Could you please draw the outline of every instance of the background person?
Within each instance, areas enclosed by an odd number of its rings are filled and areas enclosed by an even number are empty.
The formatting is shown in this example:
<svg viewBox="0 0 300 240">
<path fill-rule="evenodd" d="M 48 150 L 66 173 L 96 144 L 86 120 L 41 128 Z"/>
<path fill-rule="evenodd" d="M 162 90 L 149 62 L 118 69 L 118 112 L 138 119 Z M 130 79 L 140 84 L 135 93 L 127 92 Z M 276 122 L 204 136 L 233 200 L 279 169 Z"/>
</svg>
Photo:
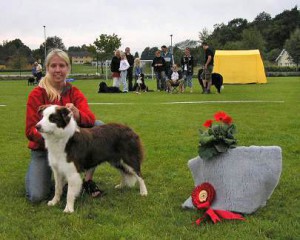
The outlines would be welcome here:
<svg viewBox="0 0 300 240">
<path fill-rule="evenodd" d="M 129 91 L 133 91 L 134 90 L 133 87 L 133 69 L 134 61 L 134 57 L 130 52 L 130 48 L 128 47 L 126 47 L 125 50 L 126 57 L 128 62 L 130 66 L 127 70 L 128 89 Z"/>
<path fill-rule="evenodd" d="M 35 62 L 34 65 L 35 67 L 36 81 L 38 84 L 41 79 L 43 75 L 42 70 L 43 70 L 41 64 L 37 62 Z"/>
<path fill-rule="evenodd" d="M 48 164 L 47 152 L 45 148 L 44 140 L 39 132 L 35 128 L 36 124 L 40 121 L 42 117 L 38 112 L 40 106 L 50 104 L 65 106 L 71 110 L 76 121 L 80 127 L 91 127 L 95 125 L 101 125 L 101 123 L 95 121 L 95 117 L 89 108 L 87 100 L 81 91 L 77 88 L 66 82 L 66 78 L 70 70 L 70 61 L 68 55 L 63 51 L 59 49 L 53 49 L 46 58 L 45 63 L 47 72 L 44 78 L 42 78 L 37 87 L 34 88 L 30 93 L 28 97 L 26 115 L 26 121 L 25 134 L 29 141 L 28 147 L 31 149 L 31 159 L 26 176 L 25 187 L 26 185 L 26 195 L 29 200 L 34 203 L 39 202 L 48 198 L 52 187 L 51 179 L 52 171 Z M 102 193 L 100 190 L 92 180 L 94 169 L 92 169 L 86 172 L 84 184 L 83 185 L 85 190 L 93 196 L 98 196 Z"/>
<path fill-rule="evenodd" d="M 134 72 L 135 80 L 137 80 L 139 76 L 143 73 L 143 70 L 140 58 L 136 58 L 134 61 Z"/>
<path fill-rule="evenodd" d="M 157 82 L 157 91 L 164 91 L 166 87 L 165 84 L 166 75 L 165 72 L 165 61 L 163 57 L 161 55 L 161 51 L 157 50 L 155 53 L 155 57 L 152 62 L 152 66 L 154 69 L 155 74 Z"/>
<path fill-rule="evenodd" d="M 212 75 L 214 63 L 214 54 L 213 50 L 209 47 L 208 43 L 204 42 L 203 41 L 202 45 L 205 55 L 205 63 L 203 71 L 202 80 L 203 78 L 203 85 L 206 86 L 205 91 L 204 93 L 208 94 L 212 93 L 210 91 L 210 88 L 212 84 Z"/>
<path fill-rule="evenodd" d="M 112 58 L 111 65 L 111 69 L 113 81 L 113 87 L 120 87 L 120 70 L 119 72 L 120 65 L 120 61 L 121 59 L 120 54 L 120 50 L 116 50 L 115 52 L 115 56 Z"/>
<path fill-rule="evenodd" d="M 177 64 L 173 64 L 171 74 L 169 77 L 169 81 L 168 79 L 166 83 L 167 84 L 167 88 L 169 93 L 172 93 L 172 90 L 173 86 L 178 86 L 179 88 L 180 93 L 182 93 L 184 90 L 184 81 L 182 72 L 179 70 Z"/>
<path fill-rule="evenodd" d="M 173 58 L 172 54 L 164 44 L 162 47 L 161 45 L 161 56 L 164 58 L 165 62 L 165 70 L 166 76 L 169 76 L 172 70 L 171 68 L 173 64 Z"/>
<path fill-rule="evenodd" d="M 189 87 L 191 93 L 193 90 L 193 85 L 192 80 L 193 76 L 194 60 L 193 56 L 190 54 L 190 50 L 188 47 L 185 49 L 185 53 L 184 55 L 181 59 L 181 64 L 183 72 L 185 83 L 185 87 Z"/>
<path fill-rule="evenodd" d="M 127 70 L 128 70 L 130 66 L 126 58 L 126 54 L 123 52 L 121 52 L 121 57 L 119 70 L 120 72 L 120 80 L 123 86 L 123 92 L 126 93 L 128 92 L 128 88 L 126 79 L 127 75 Z"/>
</svg>

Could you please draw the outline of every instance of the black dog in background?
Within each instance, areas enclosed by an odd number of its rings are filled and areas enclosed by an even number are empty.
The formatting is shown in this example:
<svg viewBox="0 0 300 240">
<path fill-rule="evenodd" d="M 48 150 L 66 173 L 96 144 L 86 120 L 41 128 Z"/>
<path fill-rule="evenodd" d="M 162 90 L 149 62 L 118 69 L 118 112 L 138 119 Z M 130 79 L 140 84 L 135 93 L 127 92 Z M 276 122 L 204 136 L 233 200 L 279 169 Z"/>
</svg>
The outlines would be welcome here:
<svg viewBox="0 0 300 240">
<path fill-rule="evenodd" d="M 117 87 L 108 87 L 106 83 L 104 82 L 102 82 L 99 84 L 99 88 L 98 93 L 121 93 L 122 91 Z"/>
<path fill-rule="evenodd" d="M 223 85 L 223 78 L 221 74 L 217 73 L 212 73 L 212 86 L 213 84 L 216 88 L 219 94 L 220 92 L 221 94 L 221 90 Z M 205 88 L 203 84 L 202 73 L 203 73 L 203 69 L 199 69 L 198 74 L 198 79 L 199 83 L 201 86 L 203 91 L 205 91 Z"/>
<path fill-rule="evenodd" d="M 33 77 L 29 77 L 27 82 L 29 86 L 30 85 L 34 85 L 36 83 L 36 79 Z"/>
</svg>

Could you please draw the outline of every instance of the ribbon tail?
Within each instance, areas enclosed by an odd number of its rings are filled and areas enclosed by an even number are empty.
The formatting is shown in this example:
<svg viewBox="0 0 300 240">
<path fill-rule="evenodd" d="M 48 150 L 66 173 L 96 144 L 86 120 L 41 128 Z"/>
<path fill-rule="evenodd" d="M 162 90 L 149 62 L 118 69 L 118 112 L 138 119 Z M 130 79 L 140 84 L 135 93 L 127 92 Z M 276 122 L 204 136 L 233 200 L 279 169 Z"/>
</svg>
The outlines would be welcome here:
<svg viewBox="0 0 300 240">
<path fill-rule="evenodd" d="M 221 221 L 217 214 L 215 212 L 212 208 L 210 208 L 206 211 L 205 215 L 206 213 L 211 219 L 214 223 L 216 223 L 220 221 Z"/>
<path fill-rule="evenodd" d="M 200 224 L 204 219 L 206 217 L 202 217 L 198 219 L 194 222 L 198 225 L 200 225 Z"/>
<path fill-rule="evenodd" d="M 216 214 L 218 214 L 221 218 L 228 219 L 241 220 L 245 220 L 243 216 L 240 214 L 234 213 L 229 211 L 221 210 L 214 210 Z"/>
</svg>

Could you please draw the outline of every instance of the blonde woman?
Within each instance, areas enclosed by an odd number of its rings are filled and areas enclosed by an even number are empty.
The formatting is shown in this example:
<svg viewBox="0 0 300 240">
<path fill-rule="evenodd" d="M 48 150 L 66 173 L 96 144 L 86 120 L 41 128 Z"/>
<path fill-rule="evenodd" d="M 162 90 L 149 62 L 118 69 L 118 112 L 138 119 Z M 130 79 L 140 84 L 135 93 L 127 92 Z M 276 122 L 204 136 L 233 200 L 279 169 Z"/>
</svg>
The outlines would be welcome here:
<svg viewBox="0 0 300 240">
<path fill-rule="evenodd" d="M 63 51 L 59 49 L 53 49 L 48 55 L 45 61 L 46 73 L 45 77 L 40 80 L 39 85 L 32 90 L 28 97 L 26 116 L 26 135 L 29 141 L 28 148 L 31 149 L 31 160 L 28 171 L 26 175 L 26 194 L 28 199 L 32 202 L 39 202 L 48 198 L 51 190 L 51 170 L 48 165 L 47 152 L 45 148 L 44 141 L 40 133 L 36 130 L 35 126 L 41 118 L 38 112 L 40 106 L 50 104 L 54 104 L 68 107 L 73 113 L 75 119 L 80 127 L 91 127 L 102 123 L 95 121 L 95 117 L 89 108 L 87 100 L 81 91 L 66 81 L 67 76 L 70 71 L 70 61 L 68 55 Z M 97 196 L 101 194 L 100 190 L 92 180 L 94 169 L 92 169 L 86 172 L 84 185 L 84 189 L 93 196 Z"/>
<path fill-rule="evenodd" d="M 120 57 L 121 52 L 120 50 L 116 50 L 115 52 L 115 56 L 112 58 L 111 63 L 111 69 L 113 81 L 113 87 L 120 87 L 120 72 L 119 67 L 120 69 L 120 65 L 121 55 Z"/>
</svg>

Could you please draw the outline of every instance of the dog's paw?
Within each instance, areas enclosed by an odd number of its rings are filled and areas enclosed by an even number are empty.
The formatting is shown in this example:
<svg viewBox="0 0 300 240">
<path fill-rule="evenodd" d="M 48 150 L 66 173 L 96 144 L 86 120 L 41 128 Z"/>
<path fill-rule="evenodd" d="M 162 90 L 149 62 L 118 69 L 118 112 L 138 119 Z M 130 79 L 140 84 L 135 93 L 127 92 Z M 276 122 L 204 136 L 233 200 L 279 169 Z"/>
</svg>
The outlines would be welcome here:
<svg viewBox="0 0 300 240">
<path fill-rule="evenodd" d="M 63 212 L 66 213 L 73 213 L 74 212 L 74 208 L 67 206 L 66 206 Z"/>
<path fill-rule="evenodd" d="M 49 206 L 53 206 L 57 204 L 57 203 L 60 201 L 54 198 L 50 201 L 48 201 L 47 205 Z"/>
<path fill-rule="evenodd" d="M 115 189 L 120 189 L 124 188 L 124 184 L 121 183 L 117 185 L 116 184 Z"/>
<path fill-rule="evenodd" d="M 140 195 L 144 197 L 146 197 L 148 194 L 148 192 L 146 191 L 140 191 Z"/>
</svg>

